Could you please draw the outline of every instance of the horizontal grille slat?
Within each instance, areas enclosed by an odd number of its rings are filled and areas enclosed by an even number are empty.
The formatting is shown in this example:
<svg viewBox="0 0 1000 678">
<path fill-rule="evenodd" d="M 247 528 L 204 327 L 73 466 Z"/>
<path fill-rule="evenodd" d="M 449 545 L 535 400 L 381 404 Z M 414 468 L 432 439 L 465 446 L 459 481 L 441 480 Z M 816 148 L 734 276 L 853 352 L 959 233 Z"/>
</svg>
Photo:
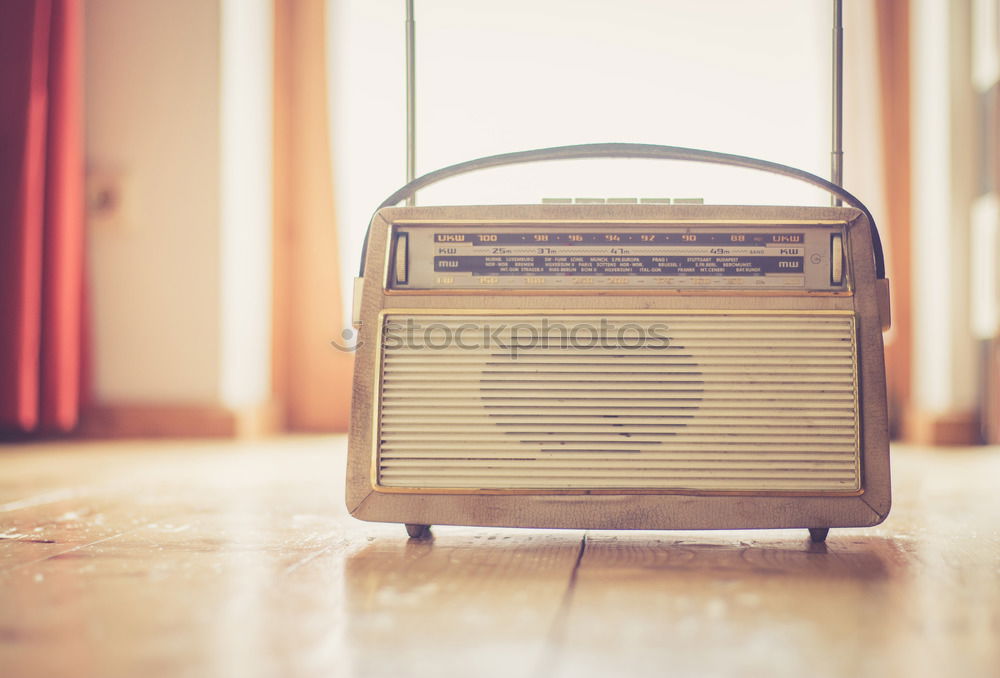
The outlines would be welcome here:
<svg viewBox="0 0 1000 678">
<path fill-rule="evenodd" d="M 602 470 L 602 474 L 623 471 L 662 470 L 694 471 L 699 470 L 721 470 L 731 473 L 772 469 L 787 470 L 829 470 L 853 473 L 853 463 L 849 460 L 789 460 L 767 461 L 752 459 L 653 460 L 645 458 L 640 462 L 629 460 L 601 460 L 588 462 L 589 471 Z M 442 460 L 425 458 L 417 460 L 400 459 L 394 462 L 393 468 L 410 472 L 423 471 L 430 473 L 437 471 L 467 471 L 474 468 L 499 469 L 516 472 L 565 470 L 563 460 L 485 459 Z"/>
<path fill-rule="evenodd" d="M 477 434 L 476 439 L 486 442 L 532 442 L 544 445 L 552 445 L 555 439 L 559 445 L 569 446 L 577 442 L 599 442 L 608 445 L 638 445 L 668 438 L 684 441 L 722 442 L 736 438 L 743 441 L 761 443 L 779 442 L 783 441 L 805 443 L 821 439 L 840 441 L 851 440 L 851 433 L 834 434 L 806 433 L 770 434 L 738 431 L 728 434 L 714 432 L 652 433 L 611 434 L 603 433 L 561 433 L 557 434 L 527 433 L 511 435 L 501 434 Z M 468 434 L 441 434 L 437 438 L 435 434 L 417 433 L 384 433 L 382 439 L 387 442 L 418 441 L 431 441 L 468 440 Z"/>
<path fill-rule="evenodd" d="M 853 384 L 836 381 L 812 387 L 797 388 L 789 392 L 777 385 L 765 382 L 758 389 L 751 383 L 734 384 L 728 389 L 725 384 L 700 385 L 683 382 L 670 382 L 660 381 L 657 389 L 625 389 L 621 386 L 611 389 L 602 389 L 595 384 L 588 387 L 570 388 L 537 389 L 523 388 L 510 389 L 484 384 L 477 390 L 467 389 L 464 384 L 451 389 L 422 389 L 389 387 L 387 384 L 383 394 L 386 401 L 399 403 L 413 400 L 424 399 L 439 401 L 468 401 L 470 393 L 475 393 L 474 400 L 489 403 L 497 400 L 539 399 L 554 400 L 571 398 L 599 400 L 602 393 L 617 401 L 678 399 L 711 401 L 741 399 L 787 400 L 808 396 L 812 399 L 853 400 Z M 531 396 L 532 392 L 539 394 L 537 398 Z"/>
<path fill-rule="evenodd" d="M 653 490 L 695 490 L 699 492 L 760 492 L 763 483 L 760 478 L 729 478 L 712 475 L 698 478 L 662 478 L 646 477 L 642 479 L 593 477 L 589 478 L 493 478 L 488 487 L 481 487 L 481 475 L 472 475 L 463 477 L 414 475 L 388 477 L 382 484 L 391 487 L 409 487 L 432 491 L 436 489 L 525 490 L 536 490 L 542 493 L 547 490 L 626 490 L 639 492 Z M 809 478 L 776 478 L 766 480 L 767 491 L 778 492 L 814 493 L 837 491 L 849 492 L 856 489 L 856 483 L 851 479 Z"/>
<path fill-rule="evenodd" d="M 646 478 L 672 479 L 695 478 L 739 478 L 744 479 L 771 478 L 775 471 L 767 469 L 755 470 L 732 468 L 720 473 L 717 469 L 672 469 L 664 470 L 639 468 L 629 470 L 603 469 L 583 471 L 575 469 L 544 469 L 534 468 L 517 471 L 506 471 L 502 469 L 491 469 L 496 478 L 566 479 L 575 478 L 602 480 L 620 479 L 626 481 L 633 479 L 638 471 Z M 822 469 L 790 470 L 782 470 L 782 479 L 807 479 L 811 480 L 830 479 L 849 481 L 853 475 L 853 470 Z M 441 478 L 454 477 L 477 477 L 467 469 L 457 470 L 438 468 L 421 472 L 404 469 L 396 469 L 385 472 L 385 476 L 416 477 L 431 473 Z"/>
<path fill-rule="evenodd" d="M 608 408 L 591 404 L 584 406 L 521 408 L 506 407 L 487 410 L 488 418 L 482 419 L 483 408 L 445 409 L 449 416 L 459 420 L 440 423 L 487 423 L 501 425 L 515 424 L 519 422 L 536 423 L 543 419 L 552 423 L 572 423 L 603 420 L 597 423 L 640 424 L 649 423 L 651 419 L 663 419 L 669 422 L 678 419 L 684 419 L 681 423 L 690 424 L 693 418 L 719 420 L 727 410 L 704 407 L 630 407 Z M 839 417 L 854 419 L 849 407 L 831 407 L 826 409 L 808 410 L 804 408 L 791 408 L 770 420 L 776 425 L 788 425 L 791 415 L 797 414 L 806 419 L 810 417 L 832 418 Z M 409 408 L 387 408 L 385 414 L 389 415 L 386 425 L 403 422 L 395 420 L 394 416 L 405 417 L 421 416 L 428 417 L 440 417 L 442 407 L 436 413 L 420 405 Z M 771 423 L 761 418 L 772 416 L 763 407 L 741 417 L 756 425 L 767 425 Z"/>
<path fill-rule="evenodd" d="M 611 450 L 624 453 L 644 453 L 652 451 L 687 450 L 711 450 L 720 454 L 730 451 L 761 451 L 759 444 L 746 442 L 691 440 L 670 437 L 653 444 L 635 443 L 628 445 L 611 445 L 601 442 L 583 442 L 577 441 L 563 445 L 542 445 L 511 440 L 503 441 L 499 443 L 487 441 L 438 441 L 430 443 L 423 441 L 383 442 L 380 449 L 389 454 L 396 452 L 403 455 L 409 451 L 434 450 L 442 453 L 468 451 L 470 455 L 482 450 L 515 453 L 519 456 L 526 454 L 560 454 L 566 452 L 603 452 Z M 819 452 L 825 451 L 848 452 L 853 451 L 853 442 L 842 442 L 827 440 L 810 440 L 807 446 L 793 440 L 777 440 L 769 442 L 767 453 L 777 453 L 783 450 L 802 450 L 807 448 Z"/>
<path fill-rule="evenodd" d="M 445 348 L 442 342 L 403 344 L 393 349 L 394 353 L 387 360 L 400 363 L 416 360 L 430 352 L 471 362 L 501 360 L 514 356 L 526 359 L 593 359 L 597 358 L 618 359 L 633 357 L 668 360 L 692 360 L 696 351 L 701 361 L 714 361 L 746 355 L 762 358 L 787 357 L 800 359 L 849 358 L 851 353 L 844 350 L 848 346 L 819 340 L 806 342 L 790 342 L 771 339 L 749 342 L 729 340 L 706 343 L 674 343 L 667 346 L 644 345 L 630 348 L 610 347 L 613 339 L 603 339 L 574 347 L 555 345 L 549 346 L 544 338 L 520 343 L 490 343 L 486 348 L 473 344 L 464 349 L 455 350 L 454 343 Z"/>
<path fill-rule="evenodd" d="M 784 367 L 779 365 L 755 366 L 742 365 L 734 366 L 717 365 L 691 362 L 674 365 L 664 365 L 650 364 L 631 366 L 627 370 L 620 366 L 596 364 L 588 367 L 587 373 L 642 374 L 663 378 L 675 374 L 725 374 L 729 375 L 782 374 L 795 375 L 804 373 L 831 375 L 842 374 L 845 367 L 850 368 L 850 364 L 829 366 L 825 365 Z M 414 365 L 390 365 L 394 374 L 416 373 L 423 374 L 433 374 L 441 378 L 450 378 L 454 374 L 467 374 L 468 369 L 473 369 L 488 377 L 500 374 L 515 374 L 580 373 L 578 365 L 549 364 L 544 366 L 527 363 L 521 366 L 507 364 L 473 365 L 456 364 L 449 361 L 437 370 L 428 370 L 426 362 Z"/>
<path fill-rule="evenodd" d="M 474 382 L 489 387 L 499 384 L 522 384 L 547 383 L 562 387 L 572 384 L 592 384 L 599 382 L 610 384 L 640 384 L 644 383 L 663 384 L 662 375 L 653 374 L 631 373 L 627 380 L 616 374 L 588 374 L 585 382 L 580 380 L 580 376 L 571 373 L 557 374 L 533 373 L 502 377 L 481 372 L 473 374 L 463 372 L 450 374 L 448 383 Z M 752 379 L 746 376 L 735 377 L 724 374 L 698 373 L 693 371 L 683 378 L 676 375 L 669 382 L 674 389 L 680 384 L 704 383 L 709 384 L 719 384 L 788 383 L 803 384 L 852 383 L 852 380 L 833 374 L 816 375 L 760 373 L 752 375 Z M 384 377 L 384 382 L 387 386 L 398 385 L 413 387 L 429 384 L 441 385 L 445 383 L 432 371 L 425 370 L 402 375 L 394 372 Z"/>
<path fill-rule="evenodd" d="M 573 401 L 587 401 L 572 403 L 578 407 L 601 406 L 611 411 L 618 407 L 641 407 L 650 403 L 660 403 L 662 408 L 707 406 L 727 403 L 731 408 L 757 400 L 772 406 L 807 408 L 814 407 L 836 407 L 853 402 L 852 393 L 796 393 L 794 399 L 790 397 L 777 397 L 771 392 L 764 393 L 746 392 L 739 395 L 746 400 L 733 400 L 733 395 L 719 392 L 706 392 L 694 397 L 690 392 L 666 392 L 655 398 L 609 398 L 598 403 L 598 399 L 562 397 L 533 399 L 529 397 L 515 398 L 510 397 L 482 398 L 475 402 L 443 396 L 422 396 L 415 394 L 385 396 L 385 407 L 404 406 L 413 402 L 434 403 L 437 407 L 470 408 L 478 406 L 482 410 L 523 406 L 526 401 L 531 403 L 534 409 L 564 405 Z"/>
<path fill-rule="evenodd" d="M 398 456 L 390 449 L 382 452 L 382 459 L 395 459 L 398 467 L 421 463 L 425 458 L 442 462 L 455 461 L 461 463 L 468 461 L 505 462 L 520 464 L 525 461 L 536 463 L 550 462 L 560 464 L 570 461 L 586 461 L 590 464 L 633 466 L 637 463 L 627 455 L 609 459 L 585 452 L 547 452 L 521 456 L 508 450 L 484 451 L 452 450 L 450 454 L 446 451 L 428 451 L 410 450 Z M 849 464 L 838 452 L 799 451 L 762 453 L 758 452 L 726 452 L 722 454 L 715 452 L 696 453 L 687 449 L 671 453 L 642 451 L 642 465 L 659 462 L 692 462 L 724 464 L 739 461 L 748 461 L 779 464 L 799 462 L 825 462 Z"/>
<path fill-rule="evenodd" d="M 652 435 L 660 433 L 674 434 L 678 432 L 693 433 L 708 433 L 717 432 L 727 435 L 747 433 L 780 435 L 807 432 L 814 435 L 850 435 L 837 426 L 806 425 L 802 426 L 771 426 L 767 425 L 751 426 L 745 421 L 713 421 L 705 426 L 694 426 L 687 420 L 654 423 L 632 424 L 628 433 L 622 433 L 623 425 L 613 425 L 592 423 L 586 424 L 503 423 L 505 438 L 542 434 L 551 435 L 563 433 L 578 435 L 609 434 L 631 438 L 642 435 Z M 384 436 L 387 440 L 395 434 L 422 434 L 439 435 L 440 424 L 428 423 L 426 424 L 391 424 L 382 428 Z"/>
<path fill-rule="evenodd" d="M 625 489 L 724 491 L 847 491 L 859 488 L 858 424 L 853 317 L 848 314 L 745 314 L 720 311 L 694 314 L 505 316 L 387 315 L 383 328 L 376 459 L 379 483 L 388 487 L 476 489 Z M 567 339 L 573 329 L 592 332 L 582 346 Z M 462 327 L 464 345 L 454 341 Z"/>
<path fill-rule="evenodd" d="M 580 360 L 586 360 L 591 367 L 599 365 L 624 366 L 640 365 L 644 368 L 665 368 L 673 366 L 692 366 L 693 358 L 688 356 L 651 355 L 647 356 L 624 355 L 620 356 L 601 356 L 559 355 L 545 356 L 535 353 L 530 354 L 517 352 L 515 359 L 502 354 L 484 358 L 455 356 L 448 356 L 450 365 L 457 369 L 467 366 L 477 366 L 487 370 L 491 368 L 508 366 L 507 360 L 516 361 L 519 366 L 539 367 L 546 365 L 579 365 Z M 842 366 L 851 364 L 850 357 L 777 356 L 755 358 L 756 365 L 779 365 L 810 367 Z M 698 366 L 745 366 L 749 356 L 734 356 L 721 358 L 702 358 Z M 426 355 L 397 357 L 387 360 L 386 365 L 404 369 L 412 365 L 425 365 Z"/>
</svg>

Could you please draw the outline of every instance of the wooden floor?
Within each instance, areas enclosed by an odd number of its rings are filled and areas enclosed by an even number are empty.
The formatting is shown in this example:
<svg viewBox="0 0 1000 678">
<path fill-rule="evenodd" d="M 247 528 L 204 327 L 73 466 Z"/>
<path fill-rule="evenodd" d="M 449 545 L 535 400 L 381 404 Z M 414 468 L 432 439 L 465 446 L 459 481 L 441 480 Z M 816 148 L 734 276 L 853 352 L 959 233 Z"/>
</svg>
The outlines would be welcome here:
<svg viewBox="0 0 1000 678">
<path fill-rule="evenodd" d="M 1000 676 L 1000 450 L 893 450 L 895 506 L 889 520 L 875 530 L 833 530 L 827 545 L 811 546 L 804 531 L 665 533 L 559 532 L 437 527 L 433 541 L 408 543 L 401 525 L 364 524 L 348 517 L 342 502 L 344 439 L 313 436 L 250 444 L 192 443 L 67 443 L 0 447 L 0 676 L 79 676 L 584 676 Z"/>
</svg>

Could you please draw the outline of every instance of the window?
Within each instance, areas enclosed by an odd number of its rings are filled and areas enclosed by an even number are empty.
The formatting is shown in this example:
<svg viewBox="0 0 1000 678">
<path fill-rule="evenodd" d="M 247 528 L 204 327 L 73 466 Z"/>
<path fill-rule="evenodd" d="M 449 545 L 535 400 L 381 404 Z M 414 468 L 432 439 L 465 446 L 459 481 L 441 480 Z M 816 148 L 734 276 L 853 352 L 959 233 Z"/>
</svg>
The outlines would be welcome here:
<svg viewBox="0 0 1000 678">
<path fill-rule="evenodd" d="M 417 0 L 417 173 L 484 155 L 564 144 L 613 141 L 671 144 L 748 155 L 784 163 L 825 176 L 829 172 L 830 84 L 830 4 L 822 1 L 777 0 L 757 4 L 734 0 L 650 2 L 646 0 L 506 0 L 502 3 Z M 404 181 L 405 136 L 404 67 L 404 9 L 402 0 L 330 0 L 332 149 L 345 291 L 357 269 L 361 237 L 375 207 Z M 546 197 L 700 197 L 711 203 L 762 204 L 828 204 L 827 195 L 801 183 L 751 171 L 671 162 L 613 160 L 547 163 L 493 170 L 454 179 L 419 194 L 418 204 L 535 203 Z"/>
</svg>

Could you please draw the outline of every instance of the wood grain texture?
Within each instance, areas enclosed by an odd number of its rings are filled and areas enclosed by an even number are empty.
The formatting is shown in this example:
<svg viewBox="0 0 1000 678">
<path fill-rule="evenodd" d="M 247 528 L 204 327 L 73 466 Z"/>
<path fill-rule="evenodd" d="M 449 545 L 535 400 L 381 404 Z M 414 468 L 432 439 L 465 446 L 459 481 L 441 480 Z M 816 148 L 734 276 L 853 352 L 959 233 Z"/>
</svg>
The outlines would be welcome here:
<svg viewBox="0 0 1000 678">
<path fill-rule="evenodd" d="M 993 486 L 1000 472 L 1000 449 L 894 449 L 895 508 L 887 521 L 874 529 L 833 529 L 826 544 L 811 544 L 805 531 L 661 532 L 544 531 L 436 527 L 431 540 L 408 542 L 402 525 L 356 522 L 342 508 L 346 441 L 341 437 L 301 437 L 259 442 L 100 442 L 34 444 L 0 447 L 0 676 L 552 676 L 627 675 L 716 676 L 996 676 L 1000 664 L 1000 500 Z"/>
</svg>

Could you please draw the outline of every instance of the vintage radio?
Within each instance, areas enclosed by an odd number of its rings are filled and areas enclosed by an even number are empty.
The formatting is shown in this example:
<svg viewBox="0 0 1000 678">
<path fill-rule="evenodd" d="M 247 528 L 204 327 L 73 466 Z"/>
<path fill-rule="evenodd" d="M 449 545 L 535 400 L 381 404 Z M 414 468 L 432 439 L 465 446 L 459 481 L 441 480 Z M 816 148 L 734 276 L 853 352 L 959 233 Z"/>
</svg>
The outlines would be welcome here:
<svg viewBox="0 0 1000 678">
<path fill-rule="evenodd" d="M 591 144 L 505 154 L 462 163 L 414 179 L 414 29 L 412 0 L 407 0 L 407 184 L 387 199 L 371 221 L 355 290 L 354 324 L 358 328 L 346 492 L 348 510 L 359 519 L 405 523 L 411 537 L 424 536 L 432 524 L 613 529 L 809 528 L 813 541 L 824 540 L 830 527 L 871 526 L 885 519 L 891 503 L 882 331 L 889 326 L 889 295 L 878 231 L 865 205 L 841 188 L 842 1 L 834 0 L 832 183 L 797 169 L 746 157 L 683 148 L 637 144 Z M 779 174 L 816 185 L 835 196 L 834 207 L 626 204 L 394 207 L 429 184 L 466 172 L 523 162 L 606 157 L 642 158 L 717 163 Z"/>
<path fill-rule="evenodd" d="M 422 183 L 485 165 L 552 157 L 637 156 L 724 162 L 806 178 L 844 198 L 853 207 L 788 207 L 631 204 L 381 208 L 371 223 L 354 312 L 358 331 L 346 501 L 355 518 L 406 523 L 412 537 L 434 524 L 612 529 L 806 528 L 819 541 L 830 527 L 875 525 L 886 517 L 890 503 L 887 424 L 882 332 L 889 324 L 888 293 L 877 232 L 867 210 L 845 191 L 810 174 L 748 159 L 670 147 L 611 144 L 552 149 L 480 160 L 426 179 Z"/>
</svg>

